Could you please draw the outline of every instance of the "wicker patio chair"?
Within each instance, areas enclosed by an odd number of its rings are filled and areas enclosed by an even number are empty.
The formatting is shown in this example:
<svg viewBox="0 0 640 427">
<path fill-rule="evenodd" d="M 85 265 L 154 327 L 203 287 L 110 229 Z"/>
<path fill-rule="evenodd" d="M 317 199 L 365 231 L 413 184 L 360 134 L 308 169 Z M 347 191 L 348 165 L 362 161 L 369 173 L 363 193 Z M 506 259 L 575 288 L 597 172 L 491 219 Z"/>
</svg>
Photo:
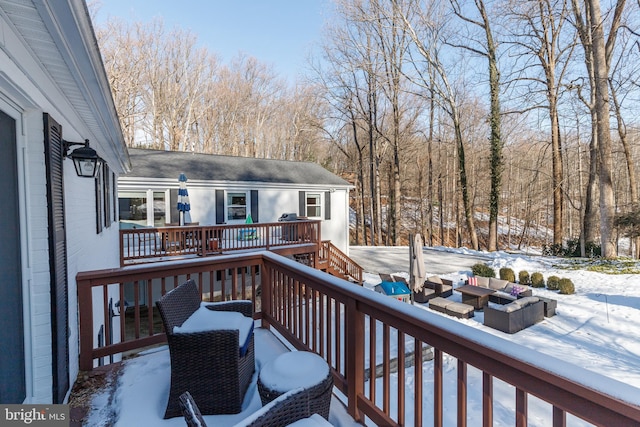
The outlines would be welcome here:
<svg viewBox="0 0 640 427">
<path fill-rule="evenodd" d="M 286 426 L 300 420 L 312 416 L 304 389 L 296 389 L 285 394 L 264 406 L 259 410 L 238 423 L 233 427 L 279 427 Z M 185 392 L 179 398 L 179 403 L 185 420 L 188 427 L 205 427 L 207 426 L 196 403 L 189 392 Z"/>
<path fill-rule="evenodd" d="M 181 326 L 201 305 L 201 295 L 194 281 L 190 280 L 165 294 L 157 303 L 163 322 L 169 347 L 171 363 L 171 383 L 169 397 L 164 419 L 182 415 L 178 399 L 182 393 L 188 390 L 199 403 L 200 409 L 204 415 L 236 413 L 240 412 L 245 393 L 251 381 L 255 366 L 254 343 L 252 328 L 246 342 L 241 344 L 238 330 L 211 330 L 200 332 L 174 333 L 174 327 Z M 207 305 L 208 309 L 220 311 L 238 311 L 246 317 L 252 318 L 252 305 L 250 301 L 231 301 Z"/>
<path fill-rule="evenodd" d="M 390 274 L 386 273 L 379 273 L 379 276 L 382 281 L 387 281 L 392 282 L 396 280 Z"/>
</svg>

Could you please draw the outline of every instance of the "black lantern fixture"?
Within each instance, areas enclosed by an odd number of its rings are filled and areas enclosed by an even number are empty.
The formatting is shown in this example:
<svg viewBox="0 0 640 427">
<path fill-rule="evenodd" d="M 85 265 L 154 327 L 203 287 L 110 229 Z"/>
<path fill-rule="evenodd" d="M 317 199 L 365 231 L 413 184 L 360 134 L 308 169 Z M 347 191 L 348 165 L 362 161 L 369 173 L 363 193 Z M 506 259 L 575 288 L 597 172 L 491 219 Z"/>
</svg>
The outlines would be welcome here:
<svg viewBox="0 0 640 427">
<path fill-rule="evenodd" d="M 100 159 L 95 150 L 89 147 L 89 140 L 86 138 L 84 143 L 64 141 L 64 157 L 69 157 L 73 160 L 75 169 L 78 176 L 92 178 L 96 175 L 98 168 Z M 69 154 L 69 147 L 75 145 L 82 145 L 83 147 L 75 149 L 74 151 Z"/>
</svg>

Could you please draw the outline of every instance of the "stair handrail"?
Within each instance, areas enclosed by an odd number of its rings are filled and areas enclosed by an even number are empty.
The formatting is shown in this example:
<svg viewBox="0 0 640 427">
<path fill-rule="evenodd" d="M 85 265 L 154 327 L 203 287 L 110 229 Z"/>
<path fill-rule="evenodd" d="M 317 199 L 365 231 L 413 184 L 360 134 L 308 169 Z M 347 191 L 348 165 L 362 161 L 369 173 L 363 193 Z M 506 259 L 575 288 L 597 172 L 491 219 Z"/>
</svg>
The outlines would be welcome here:
<svg viewBox="0 0 640 427">
<path fill-rule="evenodd" d="M 338 271 L 351 279 L 361 285 L 363 284 L 363 268 L 355 261 L 342 251 L 329 240 L 322 240 L 321 249 L 326 255 L 327 264 L 328 268 Z"/>
</svg>

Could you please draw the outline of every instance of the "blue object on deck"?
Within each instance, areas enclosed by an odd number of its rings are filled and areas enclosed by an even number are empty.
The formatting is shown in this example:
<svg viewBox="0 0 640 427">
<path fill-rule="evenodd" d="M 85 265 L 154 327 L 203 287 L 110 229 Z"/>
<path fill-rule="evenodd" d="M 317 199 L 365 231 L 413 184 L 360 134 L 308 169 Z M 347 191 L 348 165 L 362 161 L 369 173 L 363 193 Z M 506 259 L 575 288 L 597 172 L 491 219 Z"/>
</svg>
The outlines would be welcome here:
<svg viewBox="0 0 640 427">
<path fill-rule="evenodd" d="M 410 295 L 410 291 L 405 283 L 399 282 L 394 282 L 384 281 L 380 283 L 380 284 L 385 294 L 389 296 L 393 296 Z"/>
<path fill-rule="evenodd" d="M 252 240 L 257 239 L 257 229 L 241 229 L 243 230 L 239 230 L 238 239 L 239 240 Z"/>
</svg>

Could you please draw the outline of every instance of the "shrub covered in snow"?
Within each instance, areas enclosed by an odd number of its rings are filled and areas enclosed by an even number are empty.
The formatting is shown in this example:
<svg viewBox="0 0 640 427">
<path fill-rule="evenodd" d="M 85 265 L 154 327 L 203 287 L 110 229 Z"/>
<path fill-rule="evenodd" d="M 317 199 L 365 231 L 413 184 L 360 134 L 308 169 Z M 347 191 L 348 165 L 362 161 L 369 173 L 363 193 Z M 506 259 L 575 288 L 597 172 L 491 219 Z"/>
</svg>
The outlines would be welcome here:
<svg viewBox="0 0 640 427">
<path fill-rule="evenodd" d="M 561 278 L 559 282 L 558 289 L 559 287 L 560 294 L 574 294 L 575 292 L 575 288 L 573 283 L 571 279 L 567 278 Z"/>
<path fill-rule="evenodd" d="M 560 279 L 558 276 L 552 275 L 547 278 L 547 288 L 550 290 L 558 290 L 559 288 Z"/>
<path fill-rule="evenodd" d="M 482 263 L 477 263 L 472 266 L 472 271 L 474 275 L 474 276 L 489 277 L 495 277 L 495 273 L 494 269 L 486 264 Z"/>
<path fill-rule="evenodd" d="M 530 276 L 528 272 L 529 271 L 523 270 L 518 273 L 519 284 L 529 285 L 531 283 L 530 280 Z"/>
<path fill-rule="evenodd" d="M 515 283 L 515 274 L 512 268 L 504 267 L 499 269 L 499 275 L 500 279 L 504 280 L 508 280 L 510 282 Z"/>
<path fill-rule="evenodd" d="M 531 276 L 531 286 L 537 288 L 544 288 L 545 286 L 545 281 L 543 276 L 542 273 L 538 272 L 534 272 Z"/>
</svg>

